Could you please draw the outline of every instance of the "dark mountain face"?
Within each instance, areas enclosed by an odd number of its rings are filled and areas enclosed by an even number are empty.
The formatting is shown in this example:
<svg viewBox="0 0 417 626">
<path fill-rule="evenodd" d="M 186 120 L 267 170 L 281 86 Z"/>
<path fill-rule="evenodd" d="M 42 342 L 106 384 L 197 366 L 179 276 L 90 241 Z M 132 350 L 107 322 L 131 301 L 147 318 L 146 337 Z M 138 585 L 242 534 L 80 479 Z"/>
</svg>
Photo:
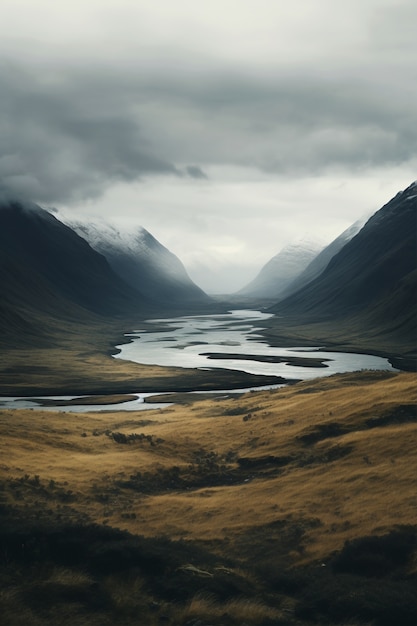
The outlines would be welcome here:
<svg viewBox="0 0 417 626">
<path fill-rule="evenodd" d="M 313 259 L 308 265 L 279 295 L 281 300 L 294 293 L 319 276 L 325 269 L 332 258 L 358 233 L 365 223 L 364 219 L 356 222 L 335 239 L 320 252 Z"/>
<path fill-rule="evenodd" d="M 108 316 L 130 313 L 151 307 L 148 299 L 129 288 L 111 269 L 105 258 L 92 249 L 87 242 L 47 212 L 33 204 L 10 202 L 0 205 L 0 287 L 2 295 L 2 304 L 0 310 L 0 325 L 6 328 L 11 323 L 14 327 L 28 330 L 34 323 L 38 314 L 45 314 L 63 318 L 76 318 L 88 314 Z"/>
<path fill-rule="evenodd" d="M 373 216 L 353 239 L 345 245 L 339 253 L 335 255 L 321 275 L 307 285 L 272 308 L 276 313 L 299 317 L 305 320 L 314 321 L 360 315 L 370 323 L 377 323 L 387 327 L 396 328 L 396 332 L 409 334 L 411 339 L 416 330 L 417 305 L 416 298 L 416 286 L 417 250 L 416 242 L 417 226 L 417 184 L 413 183 L 410 187 L 396 196 Z"/>
<path fill-rule="evenodd" d="M 136 228 L 132 231 L 124 232 L 117 227 L 105 221 L 83 222 L 61 218 L 65 222 L 91 245 L 95 250 L 104 255 L 112 268 L 125 282 L 154 301 L 163 304 L 172 308 L 207 304 L 211 302 L 210 298 L 190 279 L 181 261 L 142 227 Z"/>
</svg>

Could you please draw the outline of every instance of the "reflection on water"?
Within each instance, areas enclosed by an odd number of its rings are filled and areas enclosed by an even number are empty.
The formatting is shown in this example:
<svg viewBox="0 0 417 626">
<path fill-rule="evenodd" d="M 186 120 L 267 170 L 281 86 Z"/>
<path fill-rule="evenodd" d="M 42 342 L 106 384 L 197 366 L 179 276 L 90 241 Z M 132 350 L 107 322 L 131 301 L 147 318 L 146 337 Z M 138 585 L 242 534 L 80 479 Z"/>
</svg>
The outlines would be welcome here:
<svg viewBox="0 0 417 626">
<path fill-rule="evenodd" d="M 319 348 L 298 347 L 282 348 L 269 346 L 259 332 L 263 321 L 272 315 L 252 310 L 235 310 L 228 314 L 216 315 L 187 316 L 175 318 L 148 320 L 147 324 L 154 324 L 154 330 L 138 330 L 126 335 L 130 342 L 119 346 L 120 352 L 116 357 L 144 364 L 211 370 L 217 368 L 239 370 L 254 374 L 281 376 L 286 379 L 309 379 L 341 372 L 357 371 L 363 369 L 396 371 L 386 359 L 370 355 L 324 351 Z M 33 399 L 12 397 L 0 399 L 0 408 L 39 408 L 43 410 L 73 412 L 112 411 L 133 411 L 166 408 L 168 403 L 145 403 L 144 398 L 159 394 L 137 392 L 135 400 L 116 404 L 86 404 L 43 407 Z M 78 396 L 54 396 L 47 399 L 70 400 Z M 271 385 L 257 389 L 272 389 Z M 231 392 L 216 390 L 216 394 Z M 251 389 L 239 389 L 240 393 Z M 213 358 L 213 354 L 217 355 L 222 358 Z M 257 356 L 265 360 L 256 360 Z"/>
<path fill-rule="evenodd" d="M 131 394 L 136 395 L 136 399 L 126 402 L 110 404 L 72 404 L 56 406 L 42 406 L 42 400 L 44 399 L 49 401 L 54 400 L 63 401 L 67 400 L 69 401 L 75 398 L 88 398 L 88 396 L 42 396 L 29 398 L 15 397 L 0 397 L 0 408 L 15 409 L 42 409 L 42 411 L 56 411 L 80 413 L 89 412 L 117 411 L 121 410 L 126 411 L 137 411 L 164 408 L 170 405 L 167 403 L 156 403 L 146 402 L 144 399 L 156 394 L 150 393 Z"/>
<path fill-rule="evenodd" d="M 309 379 L 341 372 L 356 371 L 364 369 L 387 370 L 394 370 L 386 359 L 370 355 L 324 351 L 319 348 L 295 347 L 288 348 L 270 347 L 259 333 L 263 320 L 273 316 L 259 311 L 247 310 L 235 310 L 228 314 L 214 315 L 188 316 L 175 318 L 148 320 L 154 325 L 154 330 L 139 330 L 128 334 L 130 343 L 117 346 L 121 352 L 116 357 L 144 364 L 151 364 L 165 366 L 212 369 L 216 367 L 243 371 L 254 374 L 273 375 L 296 379 Z M 282 362 L 265 362 L 256 360 L 256 356 L 277 360 Z M 207 357 L 211 353 L 221 354 L 221 358 L 215 359 Z M 322 361 L 322 365 L 314 366 L 315 359 Z M 309 363 L 305 361 L 309 357 L 314 360 Z M 246 361 L 244 355 L 251 356 Z"/>
</svg>

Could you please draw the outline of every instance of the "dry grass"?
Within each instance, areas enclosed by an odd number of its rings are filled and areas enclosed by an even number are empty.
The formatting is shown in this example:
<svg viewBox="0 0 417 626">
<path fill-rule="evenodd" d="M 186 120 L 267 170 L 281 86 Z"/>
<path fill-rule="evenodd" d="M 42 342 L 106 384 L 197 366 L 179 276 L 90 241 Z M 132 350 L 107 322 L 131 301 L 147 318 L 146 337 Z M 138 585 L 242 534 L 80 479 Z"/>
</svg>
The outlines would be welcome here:
<svg viewBox="0 0 417 626">
<path fill-rule="evenodd" d="M 333 573 L 334 553 L 350 541 L 369 536 L 384 536 L 401 527 L 415 527 L 417 504 L 416 486 L 417 374 L 359 373 L 319 379 L 274 391 L 252 393 L 220 400 L 210 399 L 148 412 L 63 413 L 32 410 L 0 410 L 0 511 L 12 513 L 24 530 L 40 538 L 28 542 L 28 556 L 23 555 L 19 533 L 11 552 L 0 535 L 1 610 L 9 626 L 83 623 L 87 626 L 128 626 L 136 624 L 180 626 L 195 622 L 225 626 L 284 624 L 295 626 L 310 623 L 390 626 L 391 612 L 401 607 L 404 624 L 410 625 L 417 614 L 410 581 L 396 576 L 381 581 Z M 416 573 L 416 554 L 411 541 L 400 574 L 407 577 Z M 348 552 L 348 566 L 355 565 L 355 551 Z M 409 541 L 406 529 L 398 541 Z M 126 536 L 113 529 L 125 529 L 132 534 Z"/>
<path fill-rule="evenodd" d="M 209 620 L 223 618 L 230 615 L 238 623 L 249 623 L 254 626 L 262 623 L 266 620 L 278 619 L 283 617 L 286 614 L 279 610 L 266 605 L 260 601 L 248 600 L 241 598 L 234 599 L 224 603 L 220 603 L 217 599 L 207 594 L 197 594 L 179 616 L 180 622 L 201 619 Z"/>
<path fill-rule="evenodd" d="M 324 558 L 348 539 L 376 532 L 381 533 L 399 524 L 414 524 L 417 504 L 416 485 L 417 451 L 414 444 L 417 428 L 416 420 L 400 421 L 394 419 L 398 406 L 417 404 L 416 374 L 364 374 L 343 375 L 311 381 L 277 391 L 249 393 L 237 399 L 199 402 L 189 407 L 178 406 L 140 414 L 107 413 L 71 414 L 43 412 L 39 410 L 0 411 L 0 445 L 1 471 L 4 487 L 1 498 L 9 504 L 35 503 L 43 513 L 49 508 L 56 515 L 69 503 L 74 514 L 148 536 L 163 534 L 197 540 L 232 540 L 255 529 L 290 520 L 303 526 L 303 540 L 291 556 L 300 563 Z M 371 420 L 394 414 L 393 422 L 370 428 Z M 124 444 L 115 442 L 114 432 L 134 436 Z"/>
</svg>

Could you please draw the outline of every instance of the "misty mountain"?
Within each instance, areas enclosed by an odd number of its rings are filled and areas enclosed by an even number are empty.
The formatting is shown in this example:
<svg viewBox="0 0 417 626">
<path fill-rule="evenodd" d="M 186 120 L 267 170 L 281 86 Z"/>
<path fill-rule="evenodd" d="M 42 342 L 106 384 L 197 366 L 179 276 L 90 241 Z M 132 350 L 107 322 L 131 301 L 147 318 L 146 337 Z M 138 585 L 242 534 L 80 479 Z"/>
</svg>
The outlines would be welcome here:
<svg viewBox="0 0 417 626">
<path fill-rule="evenodd" d="M 294 293 L 313 280 L 321 274 L 327 266 L 331 259 L 358 233 L 365 223 L 365 219 L 357 221 L 317 254 L 302 272 L 298 275 L 289 284 L 280 294 L 280 298 L 283 299 Z"/>
<path fill-rule="evenodd" d="M 275 299 L 279 297 L 321 251 L 323 246 L 315 241 L 303 240 L 284 247 L 281 251 L 265 264 L 258 274 L 250 283 L 240 290 L 235 294 L 249 297 Z"/>
<path fill-rule="evenodd" d="M 275 305 L 271 310 L 280 315 L 293 318 L 300 322 L 355 320 L 364 327 L 377 328 L 384 332 L 407 339 L 415 349 L 417 334 L 416 322 L 417 316 L 417 181 L 398 194 L 370 218 L 363 227 L 331 260 L 321 275 L 292 295 Z"/>
<path fill-rule="evenodd" d="M 123 231 L 118 227 L 103 220 L 89 221 L 74 220 L 74 218 L 58 214 L 58 218 L 69 226 L 89 243 L 93 249 L 105 256 L 113 270 L 129 285 L 154 301 L 172 306 L 197 305 L 209 303 L 210 299 L 189 277 L 184 266 L 180 260 L 145 229 L 137 226 L 133 231 Z"/>
<path fill-rule="evenodd" d="M 19 338 L 19 333 L 42 334 L 47 328 L 49 318 L 64 320 L 80 320 L 92 319 L 96 316 L 119 316 L 152 310 L 152 303 L 146 296 L 133 290 L 116 275 L 105 258 L 94 250 L 84 239 L 49 213 L 36 205 L 28 202 L 11 201 L 0 203 L 0 288 L 2 296 L 0 311 L 0 326 L 3 338 L 8 334 Z"/>
</svg>

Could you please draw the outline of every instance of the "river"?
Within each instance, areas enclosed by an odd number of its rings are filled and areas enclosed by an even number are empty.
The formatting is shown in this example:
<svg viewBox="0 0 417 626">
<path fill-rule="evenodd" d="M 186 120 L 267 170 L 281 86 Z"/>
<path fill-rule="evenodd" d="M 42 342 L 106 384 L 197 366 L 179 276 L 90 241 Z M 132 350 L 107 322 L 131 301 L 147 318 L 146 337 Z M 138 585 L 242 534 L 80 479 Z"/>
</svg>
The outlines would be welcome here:
<svg viewBox="0 0 417 626">
<path fill-rule="evenodd" d="M 253 310 L 234 310 L 227 314 L 191 316 L 149 320 L 146 329 L 138 329 L 126 335 L 130 342 L 117 346 L 120 351 L 115 357 L 145 364 L 191 368 L 210 368 L 219 367 L 244 371 L 249 373 L 281 376 L 288 379 L 308 379 L 338 373 L 368 369 L 375 370 L 394 370 L 387 359 L 371 355 L 339 352 L 330 352 L 317 347 L 309 347 L 297 346 L 289 348 L 271 347 L 260 333 L 263 321 L 273 316 L 269 314 Z"/>
<path fill-rule="evenodd" d="M 225 314 L 188 316 L 147 320 L 145 328 L 137 329 L 126 335 L 127 342 L 117 346 L 119 352 L 114 357 L 144 364 L 189 368 L 212 369 L 216 367 L 243 371 L 254 374 L 279 376 L 289 380 L 303 380 L 345 372 L 365 370 L 381 370 L 396 371 L 386 359 L 372 355 L 325 351 L 320 346 L 312 347 L 295 346 L 290 348 L 270 347 L 260 332 L 263 321 L 269 318 L 270 314 L 254 310 L 235 310 Z M 135 400 L 118 404 L 107 405 L 81 404 L 42 407 L 43 410 L 58 410 L 68 412 L 79 412 L 111 410 L 129 411 L 162 408 L 168 404 L 143 402 L 154 394 L 142 393 L 138 390 Z M 0 399 L 0 408 L 39 408 L 39 403 L 34 399 L 10 397 Z M 74 396 L 54 397 L 47 400 L 72 400 Z"/>
</svg>

